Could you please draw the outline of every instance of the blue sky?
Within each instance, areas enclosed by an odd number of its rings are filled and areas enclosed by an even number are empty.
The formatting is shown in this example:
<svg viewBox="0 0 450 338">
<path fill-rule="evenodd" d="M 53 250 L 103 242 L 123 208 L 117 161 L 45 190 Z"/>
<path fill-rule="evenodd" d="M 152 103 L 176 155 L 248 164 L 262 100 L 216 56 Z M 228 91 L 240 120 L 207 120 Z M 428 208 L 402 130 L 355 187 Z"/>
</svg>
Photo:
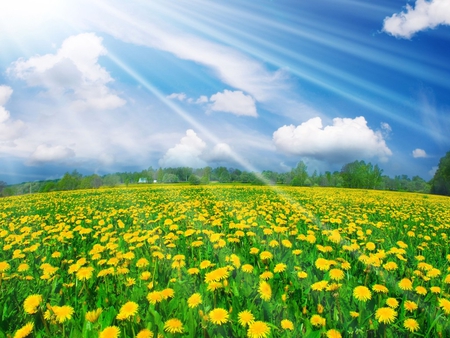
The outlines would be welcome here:
<svg viewBox="0 0 450 338">
<path fill-rule="evenodd" d="M 339 170 L 344 164 L 358 159 L 378 164 L 390 176 L 405 174 L 430 179 L 441 158 L 450 148 L 450 45 L 450 6 L 447 0 L 385 1 L 333 0 L 299 1 L 277 0 L 188 1 L 48 0 L 17 0 L 0 3 L 0 179 L 10 183 L 57 178 L 74 168 L 85 174 L 141 170 L 149 167 L 192 166 L 224 166 L 253 171 L 268 169 L 280 172 L 289 170 L 302 159 L 311 171 Z"/>
</svg>

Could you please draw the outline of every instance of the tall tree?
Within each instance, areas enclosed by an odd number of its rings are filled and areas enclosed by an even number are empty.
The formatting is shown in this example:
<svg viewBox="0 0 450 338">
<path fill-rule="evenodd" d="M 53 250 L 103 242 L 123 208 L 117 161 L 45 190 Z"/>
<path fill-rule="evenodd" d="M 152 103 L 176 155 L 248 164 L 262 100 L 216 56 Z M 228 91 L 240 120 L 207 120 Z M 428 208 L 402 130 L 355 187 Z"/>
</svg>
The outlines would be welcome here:
<svg viewBox="0 0 450 338">
<path fill-rule="evenodd" d="M 431 193 L 436 194 L 445 195 L 450 196 L 450 150 L 445 156 L 441 158 L 439 163 L 438 168 L 431 182 Z"/>
</svg>

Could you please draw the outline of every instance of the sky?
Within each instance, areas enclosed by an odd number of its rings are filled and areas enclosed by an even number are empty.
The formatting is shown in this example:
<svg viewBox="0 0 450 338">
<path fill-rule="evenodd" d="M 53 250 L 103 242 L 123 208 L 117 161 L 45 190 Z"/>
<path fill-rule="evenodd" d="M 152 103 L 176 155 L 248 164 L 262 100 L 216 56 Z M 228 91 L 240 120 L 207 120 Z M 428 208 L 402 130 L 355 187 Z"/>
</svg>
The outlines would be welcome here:
<svg viewBox="0 0 450 338">
<path fill-rule="evenodd" d="M 300 161 L 306 162 L 309 173 L 340 170 L 344 164 L 358 160 L 378 164 L 391 177 L 404 174 L 431 180 L 441 158 L 450 148 L 450 0 L 380 0 L 372 3 L 362 0 L 318 0 L 314 1 L 272 0 L 251 1 L 247 0 L 151 0 L 16 0 L 0 2 L 0 179 L 10 184 L 57 178 L 75 169 L 86 175 L 140 170 L 150 168 L 187 166 L 195 168 L 222 166 L 250 171 L 273 170 L 279 172 L 289 171 Z"/>
</svg>

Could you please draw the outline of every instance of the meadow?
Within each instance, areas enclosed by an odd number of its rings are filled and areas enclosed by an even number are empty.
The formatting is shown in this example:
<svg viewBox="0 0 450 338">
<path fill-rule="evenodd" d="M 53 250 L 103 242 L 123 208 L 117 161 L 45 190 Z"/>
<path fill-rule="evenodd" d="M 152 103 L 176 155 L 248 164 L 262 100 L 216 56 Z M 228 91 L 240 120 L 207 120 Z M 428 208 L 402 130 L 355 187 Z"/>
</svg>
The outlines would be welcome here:
<svg viewBox="0 0 450 338">
<path fill-rule="evenodd" d="M 221 185 L 197 186 L 146 185 L 137 187 L 46 193 L 0 199 L 0 337 L 254 337 L 450 337 L 450 198 L 419 194 L 350 189 L 232 186 Z"/>
</svg>

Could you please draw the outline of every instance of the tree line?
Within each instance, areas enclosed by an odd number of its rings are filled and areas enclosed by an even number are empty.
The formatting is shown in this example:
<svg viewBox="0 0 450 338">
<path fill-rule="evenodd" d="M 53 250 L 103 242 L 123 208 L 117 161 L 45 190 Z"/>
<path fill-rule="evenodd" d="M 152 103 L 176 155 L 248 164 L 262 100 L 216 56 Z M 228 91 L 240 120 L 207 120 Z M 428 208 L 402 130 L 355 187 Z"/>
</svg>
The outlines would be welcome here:
<svg viewBox="0 0 450 338">
<path fill-rule="evenodd" d="M 240 183 L 258 185 L 312 186 L 356 188 L 403 191 L 444 194 L 450 195 L 450 152 L 441 160 L 439 168 L 434 178 L 428 182 L 418 176 L 410 178 L 406 175 L 400 175 L 392 178 L 383 174 L 383 170 L 377 165 L 363 161 L 355 161 L 344 165 L 339 171 L 319 173 L 315 171 L 310 175 L 307 166 L 302 160 L 288 172 L 279 173 L 271 170 L 265 170 L 259 173 L 221 166 L 216 168 L 206 167 L 197 169 L 188 167 L 164 168 L 155 169 L 151 167 L 139 172 L 119 172 L 102 176 L 95 174 L 83 176 L 76 169 L 70 173 L 66 172 L 61 179 L 23 183 L 9 186 L 0 181 L 0 195 L 5 196 L 19 195 L 31 193 L 82 189 L 95 189 L 103 186 L 110 187 L 141 183 L 172 183 L 207 184 L 211 182 L 228 183 Z"/>
</svg>

